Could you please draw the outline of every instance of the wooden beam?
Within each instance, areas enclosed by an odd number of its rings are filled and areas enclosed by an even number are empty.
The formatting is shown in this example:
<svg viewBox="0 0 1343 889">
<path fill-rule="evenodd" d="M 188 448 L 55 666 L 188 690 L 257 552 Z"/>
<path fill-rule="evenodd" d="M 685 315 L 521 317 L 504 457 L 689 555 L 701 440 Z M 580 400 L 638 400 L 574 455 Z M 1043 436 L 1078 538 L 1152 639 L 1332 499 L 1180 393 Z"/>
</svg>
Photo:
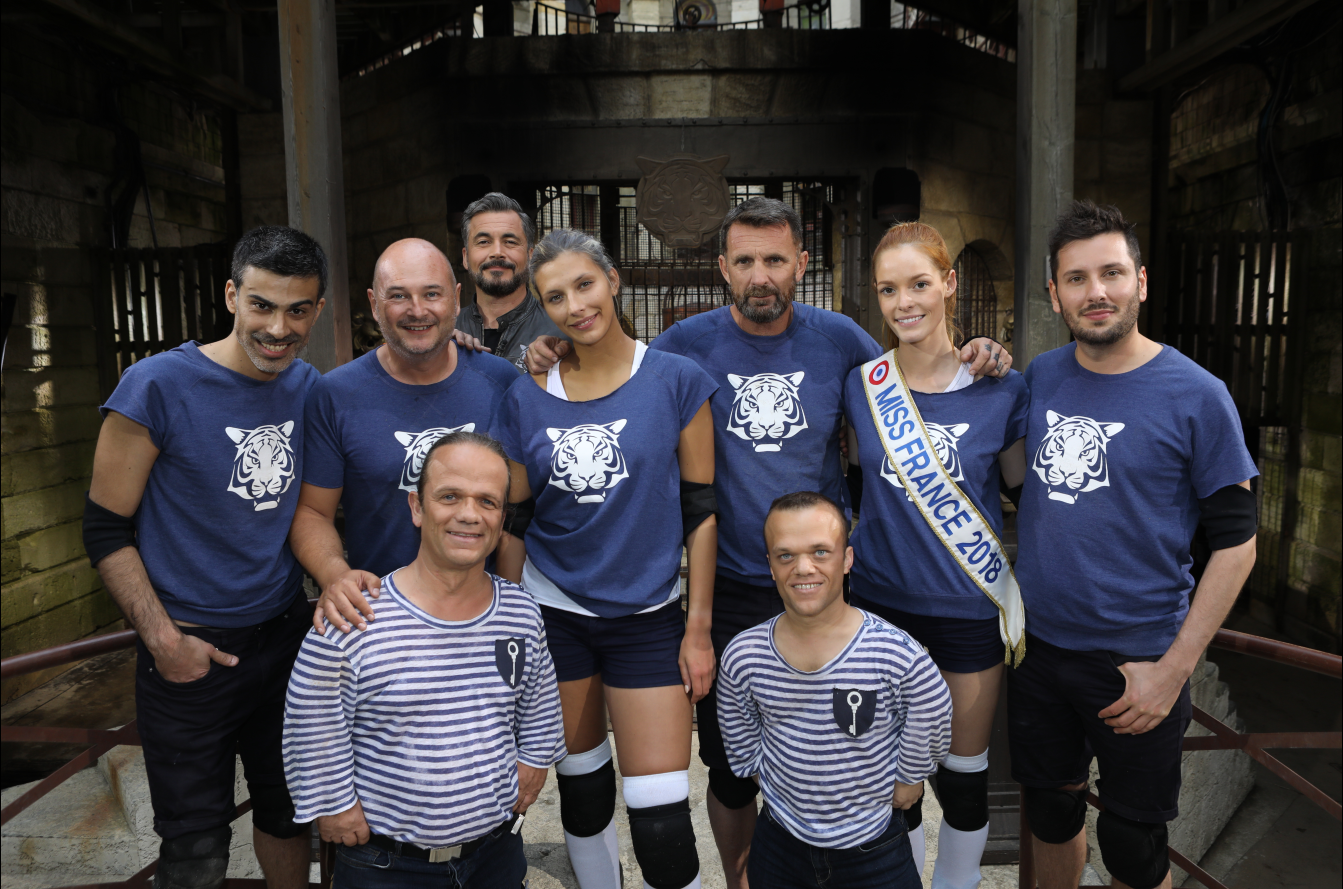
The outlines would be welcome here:
<svg viewBox="0 0 1343 889">
<path fill-rule="evenodd" d="M 1211 61 L 1221 54 L 1312 5 L 1319 0 L 1261 0 L 1231 12 L 1163 53 L 1154 39 L 1151 60 L 1119 81 L 1120 92 L 1148 91 L 1169 83 Z"/>
<path fill-rule="evenodd" d="M 89 27 L 85 34 L 90 39 L 126 56 L 130 60 L 157 73 L 178 79 L 205 98 L 238 110 L 269 110 L 270 102 L 238 82 L 222 75 L 202 72 L 189 62 L 178 58 L 161 42 L 126 25 L 114 14 L 80 0 L 39 0 L 48 6 L 70 15 Z"/>
<path fill-rule="evenodd" d="M 335 5 L 333 0 L 278 0 L 279 41 L 289 225 L 314 237 L 327 253 L 329 272 L 326 305 L 311 334 L 306 359 L 323 373 L 352 360 L 352 345 L 344 191 L 339 82 L 337 64 Z"/>
</svg>

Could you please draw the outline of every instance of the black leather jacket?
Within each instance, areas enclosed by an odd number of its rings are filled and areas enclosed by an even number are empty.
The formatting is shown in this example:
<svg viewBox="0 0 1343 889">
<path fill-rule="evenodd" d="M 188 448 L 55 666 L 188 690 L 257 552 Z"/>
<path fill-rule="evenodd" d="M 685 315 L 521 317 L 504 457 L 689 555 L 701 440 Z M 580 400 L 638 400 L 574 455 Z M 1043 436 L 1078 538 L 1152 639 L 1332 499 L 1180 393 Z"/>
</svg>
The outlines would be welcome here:
<svg viewBox="0 0 1343 889">
<path fill-rule="evenodd" d="M 567 340 L 535 299 L 529 293 L 519 305 L 499 318 L 500 338 L 495 354 L 511 362 L 522 372 L 526 373 L 525 351 L 537 337 L 544 335 L 556 336 Z M 484 321 L 477 304 L 473 302 L 459 313 L 455 328 L 484 341 Z"/>
</svg>

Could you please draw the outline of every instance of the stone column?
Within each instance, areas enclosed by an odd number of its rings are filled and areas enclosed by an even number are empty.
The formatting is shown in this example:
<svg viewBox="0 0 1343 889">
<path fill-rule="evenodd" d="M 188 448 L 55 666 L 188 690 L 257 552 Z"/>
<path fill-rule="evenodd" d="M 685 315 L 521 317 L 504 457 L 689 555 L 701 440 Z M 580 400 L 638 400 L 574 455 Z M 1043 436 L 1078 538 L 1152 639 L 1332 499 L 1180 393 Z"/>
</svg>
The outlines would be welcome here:
<svg viewBox="0 0 1343 889">
<path fill-rule="evenodd" d="M 312 333 L 306 359 L 323 372 L 351 360 L 352 351 L 340 109 L 334 0 L 278 0 L 285 155 L 289 225 L 314 237 L 328 253 L 329 276 L 325 308 Z"/>
<path fill-rule="evenodd" d="M 1015 247 L 1015 299 L 1013 343 L 1014 367 L 1024 371 L 1032 357 L 1069 342 L 1066 328 L 1052 309 L 1048 293 L 1048 232 L 1061 210 L 1073 199 L 1077 0 L 1019 0 L 1017 63 L 1017 159 Z"/>
</svg>

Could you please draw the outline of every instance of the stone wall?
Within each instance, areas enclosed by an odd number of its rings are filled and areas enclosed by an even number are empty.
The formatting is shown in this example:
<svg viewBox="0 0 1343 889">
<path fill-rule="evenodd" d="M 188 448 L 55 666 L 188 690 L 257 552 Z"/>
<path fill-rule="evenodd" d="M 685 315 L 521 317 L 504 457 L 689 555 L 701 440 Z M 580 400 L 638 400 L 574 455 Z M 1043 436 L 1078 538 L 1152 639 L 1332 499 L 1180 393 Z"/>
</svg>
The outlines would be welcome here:
<svg viewBox="0 0 1343 889">
<path fill-rule="evenodd" d="M 119 626 L 120 616 L 84 555 L 79 525 L 99 426 L 95 272 L 91 248 L 110 246 L 109 188 L 128 171 L 118 168 L 117 120 L 138 137 L 153 221 L 140 191 L 130 225 L 129 247 L 184 246 L 223 239 L 227 230 L 221 121 L 167 90 L 135 78 L 104 56 L 21 24 L 7 24 L 3 33 L 3 94 L 0 98 L 0 274 L 5 292 L 19 297 L 3 373 L 0 504 L 3 510 L 0 645 L 4 657 L 73 640 Z M 0 700 L 7 700 L 54 674 L 47 672 L 6 682 L 0 689 Z"/>
</svg>

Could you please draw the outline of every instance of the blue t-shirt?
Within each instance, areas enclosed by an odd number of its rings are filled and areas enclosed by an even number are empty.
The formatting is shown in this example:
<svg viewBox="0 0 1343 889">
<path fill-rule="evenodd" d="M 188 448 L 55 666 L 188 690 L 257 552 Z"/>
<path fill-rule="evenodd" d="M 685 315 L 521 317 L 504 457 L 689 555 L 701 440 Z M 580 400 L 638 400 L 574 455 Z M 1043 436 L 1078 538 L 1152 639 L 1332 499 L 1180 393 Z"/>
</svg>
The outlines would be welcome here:
<svg viewBox="0 0 1343 889">
<path fill-rule="evenodd" d="M 854 369 L 845 380 L 844 410 L 857 435 L 859 461 L 865 480 L 862 514 L 851 542 L 855 554 L 850 583 L 854 593 L 874 603 L 917 614 L 968 619 L 996 618 L 999 610 L 961 568 L 929 526 L 901 484 L 882 446 L 864 391 L 861 368 Z M 938 456 L 950 475 L 998 535 L 1002 530 L 998 454 L 1025 435 L 1030 396 L 1022 374 L 1013 371 L 1005 378 L 986 377 L 957 392 L 912 393 Z"/>
<path fill-rule="evenodd" d="M 719 511 L 718 572 L 739 582 L 773 587 L 763 536 L 764 519 L 773 500 L 787 493 L 815 490 L 847 506 L 839 449 L 843 382 L 851 369 L 883 354 L 876 342 L 846 315 L 794 302 L 792 319 L 786 331 L 771 337 L 743 332 L 727 306 L 680 321 L 658 337 L 649 348 L 686 356 L 707 371 L 719 388 L 711 400 L 715 431 L 715 490 Z"/>
<path fill-rule="evenodd" d="M 375 350 L 324 375 L 312 389 L 305 411 L 307 429 L 303 482 L 325 488 L 343 488 L 341 498 L 345 519 L 345 543 L 351 567 L 384 576 L 414 560 L 419 550 L 420 532 L 412 522 L 406 494 L 416 489 L 427 450 L 442 436 L 454 431 L 492 432 L 495 416 L 509 386 L 519 378 L 512 364 L 491 354 L 458 349 L 458 365 L 447 378 L 435 384 L 417 385 L 398 382 L 383 368 Z"/>
<path fill-rule="evenodd" d="M 711 378 L 687 359 L 648 350 L 637 372 L 613 393 L 591 401 L 569 402 L 547 393 L 529 377 L 519 377 L 505 397 L 497 434 L 510 459 L 526 467 L 536 513 L 525 537 L 527 555 L 541 573 L 578 604 L 603 617 L 626 616 L 664 601 L 680 570 L 682 543 L 678 450 L 680 434 L 716 388 Z"/>
<path fill-rule="evenodd" d="M 139 552 L 151 583 L 171 618 L 213 627 L 236 628 L 261 623 L 288 608 L 301 586 L 303 573 L 287 542 L 299 495 L 303 446 L 303 408 L 308 392 L 319 376 L 315 368 L 298 359 L 272 381 L 257 380 L 224 367 L 204 355 L 193 341 L 139 361 L 127 369 L 101 412 L 114 411 L 147 428 L 160 453 L 151 470 L 136 519 Z"/>
<path fill-rule="evenodd" d="M 1193 587 L 1190 546 L 1200 518 L 1199 499 L 1259 475 L 1244 442 L 1240 419 L 1224 383 L 1169 346 L 1147 363 L 1125 374 L 1103 375 L 1086 370 L 1077 363 L 1074 343 L 1034 358 L 1025 375 L 1032 394 L 1026 441 L 1027 474 L 1018 517 L 1019 555 L 1016 571 L 1026 609 L 1028 631 L 1049 643 L 1072 650 L 1104 650 L 1130 656 L 1161 656 L 1170 647 L 1183 623 Z"/>
</svg>

